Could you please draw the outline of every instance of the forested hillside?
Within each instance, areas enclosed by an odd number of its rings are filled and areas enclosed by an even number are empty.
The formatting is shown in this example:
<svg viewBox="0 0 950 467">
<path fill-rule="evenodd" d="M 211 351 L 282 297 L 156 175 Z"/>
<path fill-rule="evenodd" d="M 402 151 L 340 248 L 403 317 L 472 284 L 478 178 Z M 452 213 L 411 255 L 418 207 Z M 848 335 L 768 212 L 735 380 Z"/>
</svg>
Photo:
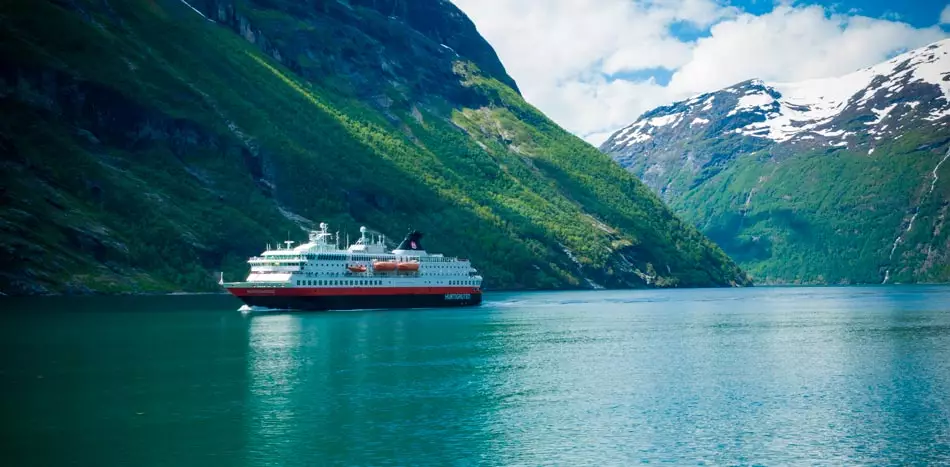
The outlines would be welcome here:
<svg viewBox="0 0 950 467">
<path fill-rule="evenodd" d="M 187 3 L 177 0 L 9 0 L 0 4 L 0 145 L 3 155 L 0 186 L 0 290 L 4 293 L 217 291 L 215 270 L 237 280 L 247 272 L 246 257 L 258 253 L 267 242 L 304 238 L 304 230 L 323 220 L 336 229 L 354 232 L 360 224 L 398 238 L 409 226 L 426 232 L 428 249 L 470 257 L 484 274 L 487 288 L 698 286 L 746 284 L 748 280 L 733 262 L 695 229 L 679 221 L 649 189 L 594 148 L 561 129 L 524 101 L 492 50 L 464 15 L 448 1 L 350 1 L 210 0 Z"/>
</svg>

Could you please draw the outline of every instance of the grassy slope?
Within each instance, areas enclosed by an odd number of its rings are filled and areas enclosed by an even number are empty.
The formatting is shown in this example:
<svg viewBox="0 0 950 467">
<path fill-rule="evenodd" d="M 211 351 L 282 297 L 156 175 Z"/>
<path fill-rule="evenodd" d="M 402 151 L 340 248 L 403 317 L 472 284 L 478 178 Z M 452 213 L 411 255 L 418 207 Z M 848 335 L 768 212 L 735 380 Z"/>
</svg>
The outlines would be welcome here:
<svg viewBox="0 0 950 467">
<path fill-rule="evenodd" d="M 206 21 L 176 0 L 132 0 L 101 7 L 80 2 L 80 11 L 41 1 L 13 0 L 1 6 L 5 89 L 0 120 L 0 142 L 5 148 L 0 234 L 4 267 L 0 290 L 17 292 L 49 290 L 150 291 L 215 289 L 211 270 L 224 269 L 232 278 L 246 271 L 242 258 L 300 228 L 278 212 L 278 205 L 304 216 L 355 229 L 361 222 L 396 236 L 409 224 L 429 232 L 429 249 L 469 254 L 483 270 L 489 287 L 556 287 L 582 285 L 584 275 L 612 286 L 642 285 L 640 273 L 654 275 L 660 285 L 705 285 L 743 282 L 743 275 L 718 248 L 678 221 L 642 185 L 593 149 L 549 122 L 508 87 L 459 62 L 459 72 L 492 103 L 482 108 L 458 108 L 447 101 L 442 108 L 393 109 L 389 118 L 362 101 L 302 80 L 231 31 Z M 568 247 L 583 266 L 580 270 L 560 246 Z"/>
<path fill-rule="evenodd" d="M 938 173 L 939 179 L 931 193 L 932 171 L 947 149 L 946 144 L 930 147 L 933 141 L 945 140 L 950 133 L 939 134 L 911 132 L 896 140 L 879 144 L 871 157 L 866 150 L 813 151 L 776 161 L 764 153 L 745 154 L 703 184 L 672 201 L 674 208 L 718 243 L 760 283 L 880 283 L 890 270 L 890 282 L 944 282 L 950 280 L 950 231 L 944 226 L 950 194 L 950 166 L 944 164 Z M 903 232 L 902 239 L 891 258 L 892 243 Z M 920 210 L 910 231 L 906 232 L 917 205 Z M 745 204 L 751 190 L 755 190 L 747 209 Z"/>
</svg>

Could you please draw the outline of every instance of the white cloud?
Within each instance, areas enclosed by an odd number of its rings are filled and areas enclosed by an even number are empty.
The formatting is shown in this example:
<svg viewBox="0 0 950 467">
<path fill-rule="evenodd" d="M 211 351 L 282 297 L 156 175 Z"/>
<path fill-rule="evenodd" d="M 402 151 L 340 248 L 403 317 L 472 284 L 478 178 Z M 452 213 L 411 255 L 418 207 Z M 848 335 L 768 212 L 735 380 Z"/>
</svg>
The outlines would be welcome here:
<svg viewBox="0 0 950 467">
<path fill-rule="evenodd" d="M 942 11 L 940 17 L 940 24 L 950 24 L 950 4 L 948 4 Z"/>
<path fill-rule="evenodd" d="M 473 21 L 495 49 L 527 99 L 567 129 L 597 144 L 612 132 L 636 119 L 642 112 L 697 93 L 715 90 L 746 79 L 759 78 L 769 81 L 791 81 L 842 74 L 882 61 L 897 51 L 917 47 L 947 36 L 938 26 L 919 30 L 900 22 L 832 12 L 821 7 L 780 4 L 769 14 L 757 16 L 708 0 L 453 0 Z M 696 41 L 680 41 L 669 29 L 678 22 L 710 32 Z M 666 69 L 673 73 L 669 84 L 661 85 L 651 79 L 622 79 L 650 69 Z M 950 17 L 950 6 L 943 12 L 941 22 Z"/>
<path fill-rule="evenodd" d="M 721 88 L 749 78 L 759 78 L 769 81 L 796 81 L 813 78 L 841 75 L 884 60 L 892 53 L 900 49 L 913 48 L 941 39 L 944 34 L 937 28 L 915 29 L 904 23 L 869 18 L 860 16 L 830 15 L 820 6 L 801 7 L 779 6 L 771 13 L 760 16 L 744 14 L 734 19 L 714 25 L 709 37 L 698 40 L 694 46 L 692 59 L 675 73 L 669 88 L 685 92 L 706 91 Z"/>
</svg>

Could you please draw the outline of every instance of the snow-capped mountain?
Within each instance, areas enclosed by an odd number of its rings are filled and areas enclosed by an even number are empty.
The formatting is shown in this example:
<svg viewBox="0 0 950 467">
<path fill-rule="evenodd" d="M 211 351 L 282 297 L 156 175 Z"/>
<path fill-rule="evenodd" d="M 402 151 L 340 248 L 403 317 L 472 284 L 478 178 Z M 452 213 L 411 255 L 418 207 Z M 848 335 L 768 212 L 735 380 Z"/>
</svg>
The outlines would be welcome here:
<svg viewBox="0 0 950 467">
<path fill-rule="evenodd" d="M 674 134 L 680 139 L 686 134 L 721 135 L 729 132 L 779 143 L 806 144 L 810 146 L 830 145 L 841 147 L 864 141 L 866 136 L 876 141 L 898 132 L 908 123 L 945 123 L 950 114 L 950 38 L 900 55 L 888 61 L 841 77 L 818 79 L 795 83 L 766 83 L 756 78 L 716 92 L 704 94 L 646 113 L 635 122 L 614 134 L 601 146 L 605 152 L 616 153 L 642 145 L 647 147 L 661 145 Z"/>
<path fill-rule="evenodd" d="M 838 77 L 791 83 L 770 83 L 754 79 L 652 110 L 610 137 L 600 149 L 631 170 L 683 214 L 725 245 L 746 233 L 757 242 L 772 240 L 796 252 L 787 227 L 776 226 L 774 212 L 793 213 L 798 225 L 828 227 L 826 209 L 863 209 L 866 217 L 883 216 L 881 209 L 898 209 L 890 225 L 885 221 L 849 234 L 872 244 L 874 250 L 855 254 L 878 257 L 878 264 L 851 275 L 843 269 L 831 275 L 837 280 L 867 282 L 894 279 L 897 269 L 904 267 L 903 280 L 932 279 L 937 258 L 948 259 L 949 242 L 935 255 L 936 242 L 950 230 L 942 228 L 947 204 L 950 161 L 944 166 L 950 141 L 950 38 L 897 56 L 885 62 Z M 901 264 L 901 250 L 909 248 L 907 235 L 899 234 L 921 228 L 922 209 L 935 203 L 943 207 L 929 219 L 930 248 L 915 260 Z M 747 269 L 780 282 L 802 278 L 795 274 L 778 273 L 776 267 L 746 263 Z M 805 281 L 830 281 L 828 270 L 803 266 Z M 754 261 L 780 263 L 774 252 L 759 251 Z M 839 185 L 866 186 L 862 193 L 842 193 Z M 838 227 L 822 235 L 840 235 L 848 229 Z M 751 219 L 757 208 L 772 209 Z M 741 218 L 737 225 L 730 224 L 729 215 Z M 950 281 L 950 267 L 941 273 Z M 809 255 L 795 255 L 800 262 Z"/>
</svg>

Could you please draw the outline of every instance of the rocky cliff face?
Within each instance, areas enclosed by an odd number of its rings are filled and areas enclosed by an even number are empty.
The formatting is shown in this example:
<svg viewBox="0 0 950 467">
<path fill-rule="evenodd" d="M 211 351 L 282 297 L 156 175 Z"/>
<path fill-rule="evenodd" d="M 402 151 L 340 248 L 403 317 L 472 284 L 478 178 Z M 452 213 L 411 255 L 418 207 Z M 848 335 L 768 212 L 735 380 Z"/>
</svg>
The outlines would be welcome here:
<svg viewBox="0 0 950 467">
<path fill-rule="evenodd" d="M 463 14 L 447 1 L 128 0 L 13 0 L 0 6 L 0 146 L 4 154 L 0 188 L 0 289 L 3 293 L 216 291 L 216 270 L 234 279 L 246 273 L 245 258 L 259 252 L 265 243 L 300 237 L 316 221 L 326 221 L 346 232 L 363 224 L 396 238 L 410 225 L 428 233 L 429 249 L 470 256 L 484 273 L 488 288 L 624 287 L 746 284 L 745 275 L 714 245 L 673 216 L 643 185 L 594 149 L 559 128 L 524 102 L 494 53 Z"/>
<path fill-rule="evenodd" d="M 228 27 L 267 53 L 276 60 L 307 79 L 331 82 L 338 90 L 384 101 L 395 96 L 381 92 L 392 89 L 403 100 L 424 100 L 434 95 L 458 99 L 472 98 L 453 73 L 453 63 L 461 58 L 474 64 L 485 74 L 516 90 L 516 84 L 507 74 L 494 51 L 478 33 L 469 19 L 448 0 L 358 0 L 343 2 L 335 0 L 318 0 L 306 2 L 286 1 L 197 0 L 189 3 L 212 20 Z"/>
<path fill-rule="evenodd" d="M 841 77 L 794 83 L 767 83 L 754 79 L 649 112 L 605 142 L 601 149 L 634 173 L 761 280 L 768 282 L 909 282 L 950 280 L 947 252 L 950 248 L 944 223 L 948 202 L 948 151 L 950 144 L 950 40 L 945 40 Z"/>
</svg>

